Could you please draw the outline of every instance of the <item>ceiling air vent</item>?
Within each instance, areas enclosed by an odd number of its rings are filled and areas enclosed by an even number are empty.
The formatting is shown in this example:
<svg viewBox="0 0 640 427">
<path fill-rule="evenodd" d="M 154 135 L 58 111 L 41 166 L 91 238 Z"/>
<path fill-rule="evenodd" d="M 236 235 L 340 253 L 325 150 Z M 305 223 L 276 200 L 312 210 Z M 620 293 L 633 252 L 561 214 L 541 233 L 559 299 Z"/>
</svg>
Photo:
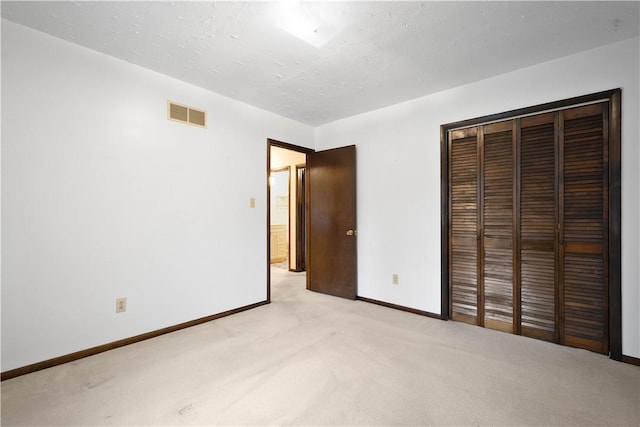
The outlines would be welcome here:
<svg viewBox="0 0 640 427">
<path fill-rule="evenodd" d="M 168 119 L 206 128 L 206 111 L 199 110 L 194 108 L 168 101 Z"/>
</svg>

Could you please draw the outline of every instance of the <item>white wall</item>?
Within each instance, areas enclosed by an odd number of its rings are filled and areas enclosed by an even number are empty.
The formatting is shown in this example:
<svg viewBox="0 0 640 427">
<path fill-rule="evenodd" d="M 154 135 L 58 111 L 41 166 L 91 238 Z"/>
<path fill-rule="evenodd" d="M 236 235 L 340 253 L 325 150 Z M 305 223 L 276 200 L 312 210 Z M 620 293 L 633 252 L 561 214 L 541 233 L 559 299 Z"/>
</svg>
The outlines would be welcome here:
<svg viewBox="0 0 640 427">
<path fill-rule="evenodd" d="M 358 295 L 440 314 L 440 125 L 452 122 L 621 87 L 623 91 L 622 98 L 622 235 L 623 354 L 640 358 L 640 254 L 639 205 L 640 195 L 639 104 L 639 42 L 637 38 L 517 71 L 325 125 L 316 129 L 316 150 L 353 144 L 357 144 L 358 180 L 357 190 L 358 228 Z M 399 274 L 399 286 L 393 286 L 390 279 L 393 273 Z"/>
<path fill-rule="evenodd" d="M 312 148 L 313 128 L 17 25 L 2 20 L 2 371 L 265 300 L 266 296 L 266 139 L 271 138 Z M 207 130 L 166 120 L 167 99 L 208 110 L 209 124 Z M 119 296 L 128 298 L 127 312 L 116 315 L 114 302 Z M 249 197 L 256 197 L 256 209 L 249 209 Z M 230 186 L 228 177 L 236 177 Z"/>
<path fill-rule="evenodd" d="M 309 127 L 170 78 L 2 20 L 2 371 L 264 300 L 266 296 L 266 138 L 308 147 L 327 148 L 356 144 L 358 159 L 358 217 L 359 295 L 432 312 L 440 312 L 440 124 L 619 87 L 623 88 L 623 243 L 623 354 L 640 357 L 640 235 L 639 71 L 639 43 L 637 38 L 325 125 L 314 130 Z M 203 129 L 165 120 L 167 99 L 209 110 L 209 128 Z M 115 298 L 128 297 L 128 312 L 115 314 Z M 400 285 L 391 285 L 391 274 L 399 274 Z M 256 197 L 257 209 L 249 209 L 249 197 Z M 239 177 L 230 188 L 227 177 Z"/>
</svg>

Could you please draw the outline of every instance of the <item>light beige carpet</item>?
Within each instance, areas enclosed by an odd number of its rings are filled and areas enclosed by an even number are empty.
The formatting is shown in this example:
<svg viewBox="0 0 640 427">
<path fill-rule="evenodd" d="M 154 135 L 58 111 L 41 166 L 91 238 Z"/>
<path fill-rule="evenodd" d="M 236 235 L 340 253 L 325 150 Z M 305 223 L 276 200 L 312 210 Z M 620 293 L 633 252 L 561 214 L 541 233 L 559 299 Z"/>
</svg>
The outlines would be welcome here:
<svg viewBox="0 0 640 427">
<path fill-rule="evenodd" d="M 479 425 L 640 425 L 640 368 L 613 361 L 601 355 L 457 323 L 440 321 L 357 301 L 349 301 L 309 292 L 304 289 L 304 275 L 273 269 L 272 304 L 178 332 L 7 381 L 2 383 L 2 425 Z"/>
</svg>

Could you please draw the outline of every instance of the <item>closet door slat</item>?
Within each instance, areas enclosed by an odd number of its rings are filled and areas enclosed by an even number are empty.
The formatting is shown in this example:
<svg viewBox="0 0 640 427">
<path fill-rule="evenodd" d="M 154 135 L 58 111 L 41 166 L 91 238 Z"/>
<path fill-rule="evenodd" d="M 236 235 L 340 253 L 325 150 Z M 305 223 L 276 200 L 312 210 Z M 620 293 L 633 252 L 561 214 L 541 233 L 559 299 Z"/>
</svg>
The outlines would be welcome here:
<svg viewBox="0 0 640 427">
<path fill-rule="evenodd" d="M 563 320 L 562 343 L 601 352 L 608 352 L 608 315 L 607 304 L 608 286 L 606 270 L 608 237 L 606 233 L 608 173 L 606 165 L 608 148 L 602 103 L 573 109 L 563 112 L 562 157 L 562 230 L 560 256 L 562 267 L 561 289 L 563 302 L 562 313 Z"/>
<path fill-rule="evenodd" d="M 483 199 L 483 233 L 482 237 L 483 259 L 484 326 L 512 333 L 513 328 L 513 142 L 512 121 L 485 126 L 484 131 Z"/>
<path fill-rule="evenodd" d="M 556 239 L 557 232 L 556 205 L 556 145 L 554 113 L 521 120 L 521 158 L 520 199 L 521 277 L 520 281 L 521 291 L 521 331 L 522 335 L 550 341 L 556 340 Z"/>
<path fill-rule="evenodd" d="M 476 324 L 477 320 L 477 268 L 478 258 L 477 254 L 478 240 L 477 236 L 478 204 L 478 154 L 476 133 L 475 129 L 463 133 L 459 131 L 451 134 L 450 161 L 450 269 L 451 319 Z"/>
</svg>

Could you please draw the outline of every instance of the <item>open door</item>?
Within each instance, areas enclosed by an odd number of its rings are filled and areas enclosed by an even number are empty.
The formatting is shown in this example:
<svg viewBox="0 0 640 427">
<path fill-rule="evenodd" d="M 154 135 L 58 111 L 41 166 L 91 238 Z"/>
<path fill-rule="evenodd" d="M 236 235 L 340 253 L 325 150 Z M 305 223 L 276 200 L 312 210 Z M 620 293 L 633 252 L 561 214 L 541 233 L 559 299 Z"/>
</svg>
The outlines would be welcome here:
<svg viewBox="0 0 640 427">
<path fill-rule="evenodd" d="M 307 159 L 307 173 L 309 209 L 308 216 L 307 289 L 318 292 L 354 300 L 357 295 L 356 230 L 356 154 L 355 145 L 318 152 L 309 153 Z"/>
</svg>

